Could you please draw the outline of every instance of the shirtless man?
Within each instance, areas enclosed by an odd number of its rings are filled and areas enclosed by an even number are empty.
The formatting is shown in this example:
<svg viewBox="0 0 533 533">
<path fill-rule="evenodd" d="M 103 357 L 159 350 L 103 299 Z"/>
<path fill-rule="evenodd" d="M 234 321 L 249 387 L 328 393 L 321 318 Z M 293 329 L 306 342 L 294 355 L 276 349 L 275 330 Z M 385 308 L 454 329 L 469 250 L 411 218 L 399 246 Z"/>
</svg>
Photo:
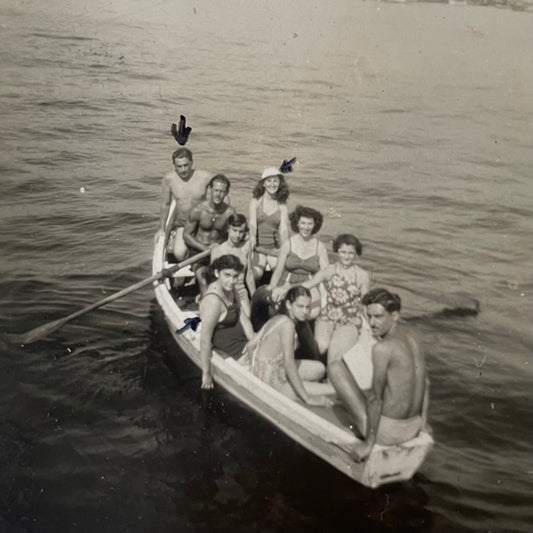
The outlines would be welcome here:
<svg viewBox="0 0 533 533">
<path fill-rule="evenodd" d="M 172 198 L 176 201 L 176 207 L 174 217 L 169 226 L 168 230 L 176 230 L 173 247 L 173 252 L 178 262 L 186 258 L 187 248 L 184 242 L 183 235 L 184 227 L 192 207 L 205 198 L 206 188 L 211 178 L 210 174 L 204 171 L 193 169 L 193 160 L 191 151 L 186 148 L 179 148 L 171 154 L 174 167 L 174 171 L 167 173 L 163 178 L 161 192 L 162 200 L 161 204 L 160 227 L 155 237 L 156 240 L 164 234 Z"/>
<path fill-rule="evenodd" d="M 387 445 L 399 444 L 415 437 L 426 425 L 429 391 L 429 382 L 426 377 L 425 359 L 419 342 L 412 331 L 399 322 L 401 305 L 400 297 L 381 288 L 377 288 L 368 292 L 362 299 L 373 335 L 377 340 L 372 349 L 373 377 L 371 389 L 366 393 L 361 390 L 342 359 L 332 362 L 328 368 L 329 379 L 339 395 L 344 401 L 356 426 L 365 440 L 356 443 L 350 452 L 356 460 L 363 461 L 369 456 L 375 443 Z"/>
<path fill-rule="evenodd" d="M 243 214 L 238 213 L 228 216 L 227 227 L 227 240 L 213 249 L 210 256 L 211 263 L 217 258 L 223 255 L 233 255 L 239 258 L 245 269 L 239 275 L 235 287 L 243 309 L 247 316 L 250 317 L 251 311 L 249 298 L 246 285 L 251 295 L 255 290 L 255 282 L 251 265 L 251 244 L 248 238 L 248 226 L 246 218 Z"/>
<path fill-rule="evenodd" d="M 224 234 L 228 218 L 236 211 L 224 201 L 231 185 L 229 179 L 221 174 L 216 174 L 209 182 L 207 188 L 207 199 L 192 208 L 183 232 L 183 238 L 186 245 L 195 252 L 199 252 L 214 248 L 224 240 Z M 194 270 L 202 294 L 207 286 L 204 274 L 209 263 L 207 258 L 204 262 L 196 263 Z"/>
</svg>

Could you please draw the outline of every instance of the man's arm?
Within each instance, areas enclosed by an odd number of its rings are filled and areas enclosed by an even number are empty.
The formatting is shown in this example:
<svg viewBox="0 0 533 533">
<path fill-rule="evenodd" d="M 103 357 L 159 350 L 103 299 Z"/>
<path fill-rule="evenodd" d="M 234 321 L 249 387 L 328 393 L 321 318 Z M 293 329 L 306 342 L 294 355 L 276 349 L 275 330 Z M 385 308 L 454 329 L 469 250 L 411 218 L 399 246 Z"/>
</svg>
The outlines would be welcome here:
<svg viewBox="0 0 533 533">
<path fill-rule="evenodd" d="M 201 206 L 197 206 L 192 209 L 190 213 L 187 221 L 184 228 L 183 237 L 185 244 L 191 249 L 202 251 L 207 250 L 209 247 L 195 238 L 196 233 L 198 226 L 200 218 L 201 210 Z"/>
<path fill-rule="evenodd" d="M 365 460 L 370 454 L 375 443 L 383 406 L 383 396 L 387 380 L 388 369 L 390 362 L 390 351 L 384 343 L 377 342 L 374 346 L 372 350 L 373 376 L 372 387 L 367 398 L 366 413 L 366 424 L 365 441 L 359 444 L 355 450 L 360 460 Z"/>
<path fill-rule="evenodd" d="M 156 235 L 156 241 L 160 235 L 164 235 L 166 228 L 166 223 L 168 218 L 172 197 L 172 193 L 167 181 L 166 177 L 163 177 L 161 184 L 161 196 L 160 219 L 159 229 Z"/>
</svg>

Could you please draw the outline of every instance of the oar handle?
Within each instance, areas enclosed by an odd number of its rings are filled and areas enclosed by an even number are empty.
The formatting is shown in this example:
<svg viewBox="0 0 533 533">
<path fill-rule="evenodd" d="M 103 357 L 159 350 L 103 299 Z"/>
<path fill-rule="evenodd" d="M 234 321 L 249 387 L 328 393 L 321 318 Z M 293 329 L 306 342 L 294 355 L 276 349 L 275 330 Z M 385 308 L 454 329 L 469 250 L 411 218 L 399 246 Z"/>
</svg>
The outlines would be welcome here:
<svg viewBox="0 0 533 533">
<path fill-rule="evenodd" d="M 211 250 L 206 250 L 157 273 L 141 281 L 92 304 L 64 318 L 71 320 L 83 314 L 107 304 L 126 295 L 163 278 L 173 273 L 210 255 Z"/>
<path fill-rule="evenodd" d="M 206 250 L 193 256 L 147 278 L 86 307 L 79 310 L 67 316 L 37 327 L 22 334 L 9 335 L 7 339 L 14 343 L 28 344 L 45 337 L 65 324 L 76 318 L 93 310 L 103 306 L 143 287 L 161 279 L 178 270 L 186 266 L 196 262 L 210 255 L 211 250 Z"/>
</svg>

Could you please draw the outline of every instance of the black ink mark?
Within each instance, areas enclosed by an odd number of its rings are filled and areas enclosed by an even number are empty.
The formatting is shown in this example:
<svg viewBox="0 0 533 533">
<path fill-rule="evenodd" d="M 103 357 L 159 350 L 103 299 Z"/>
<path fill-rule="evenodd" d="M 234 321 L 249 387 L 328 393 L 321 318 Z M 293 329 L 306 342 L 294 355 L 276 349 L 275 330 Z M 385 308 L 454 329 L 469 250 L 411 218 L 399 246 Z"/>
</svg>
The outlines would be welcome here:
<svg viewBox="0 0 533 533">
<path fill-rule="evenodd" d="M 293 166 L 297 160 L 296 158 L 293 158 L 289 160 L 284 160 L 279 170 L 283 173 L 289 173 L 293 171 Z"/>
<path fill-rule="evenodd" d="M 171 132 L 174 137 L 179 145 L 183 146 L 187 143 L 189 135 L 193 129 L 190 127 L 186 127 L 186 118 L 183 114 L 180 117 L 179 130 L 174 122 L 171 127 Z"/>
<path fill-rule="evenodd" d="M 193 330 L 191 331 L 196 331 L 198 325 L 201 321 L 200 317 L 196 316 L 197 317 L 192 317 L 185 318 L 184 322 L 184 326 L 176 330 L 176 333 L 181 334 L 185 333 L 189 328 Z"/>
</svg>

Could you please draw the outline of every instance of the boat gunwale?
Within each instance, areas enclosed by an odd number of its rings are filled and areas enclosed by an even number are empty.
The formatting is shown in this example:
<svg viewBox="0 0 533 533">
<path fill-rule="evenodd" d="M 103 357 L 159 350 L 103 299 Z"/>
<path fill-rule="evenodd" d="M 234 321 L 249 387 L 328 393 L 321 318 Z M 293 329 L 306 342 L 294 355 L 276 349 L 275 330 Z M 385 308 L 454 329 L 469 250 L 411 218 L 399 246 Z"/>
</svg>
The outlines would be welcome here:
<svg viewBox="0 0 533 533">
<path fill-rule="evenodd" d="M 349 428 L 342 428 L 311 410 L 302 404 L 289 398 L 261 381 L 244 366 L 231 358 L 224 358 L 214 350 L 211 361 L 215 383 L 217 383 L 261 416 L 269 421 L 294 440 L 353 479 L 371 488 L 375 488 L 382 484 L 409 479 L 420 467 L 433 444 L 433 438 L 423 430 L 417 437 L 399 445 L 391 446 L 375 445 L 369 458 L 363 463 L 355 461 L 346 450 L 352 446 L 358 439 Z M 168 279 L 162 282 L 154 282 L 154 289 L 156 297 L 175 340 L 193 363 L 200 367 L 199 345 L 200 327 L 196 332 L 190 329 L 178 335 L 177 330 L 183 326 L 189 312 L 181 309 L 171 294 Z M 380 462 L 399 452 L 409 458 L 413 464 L 405 470 L 379 475 Z M 155 244 L 152 264 L 154 273 L 161 271 L 165 266 L 165 239 L 162 235 Z M 410 456 L 417 455 L 418 459 Z"/>
</svg>

